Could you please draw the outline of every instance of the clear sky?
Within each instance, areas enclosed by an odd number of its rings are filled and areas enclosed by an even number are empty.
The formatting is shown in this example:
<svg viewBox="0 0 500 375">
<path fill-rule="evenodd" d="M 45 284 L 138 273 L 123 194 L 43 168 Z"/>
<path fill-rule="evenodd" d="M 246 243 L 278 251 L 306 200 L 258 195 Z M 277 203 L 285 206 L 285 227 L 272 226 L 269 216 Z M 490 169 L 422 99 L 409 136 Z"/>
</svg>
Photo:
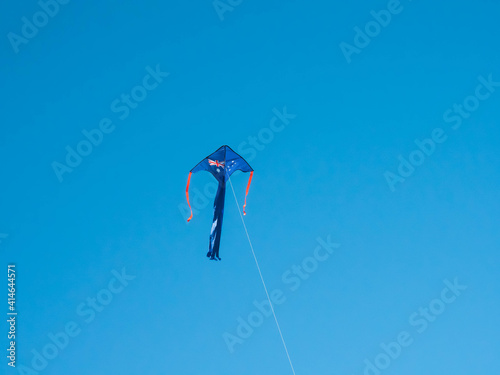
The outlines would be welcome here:
<svg viewBox="0 0 500 375">
<path fill-rule="evenodd" d="M 225 143 L 245 157 L 255 171 L 248 198 L 246 224 L 268 288 L 276 302 L 276 312 L 297 375 L 494 374 L 499 365 L 499 167 L 500 51 L 498 47 L 500 5 L 494 1 L 359 1 L 354 3 L 260 0 L 108 2 L 44 1 L 4 2 L 0 13 L 1 133 L 0 257 L 1 311 L 2 374 L 96 374 L 209 375 L 292 374 L 277 328 L 264 303 L 261 313 L 257 307 L 266 297 L 231 190 L 227 193 L 219 263 L 205 258 L 212 218 L 213 178 L 207 173 L 194 174 L 190 182 L 195 218 L 186 224 L 185 185 L 190 168 Z M 7 366 L 7 264 L 15 264 L 17 279 L 16 369 Z M 231 178 L 241 208 L 248 175 L 237 171 Z"/>
</svg>

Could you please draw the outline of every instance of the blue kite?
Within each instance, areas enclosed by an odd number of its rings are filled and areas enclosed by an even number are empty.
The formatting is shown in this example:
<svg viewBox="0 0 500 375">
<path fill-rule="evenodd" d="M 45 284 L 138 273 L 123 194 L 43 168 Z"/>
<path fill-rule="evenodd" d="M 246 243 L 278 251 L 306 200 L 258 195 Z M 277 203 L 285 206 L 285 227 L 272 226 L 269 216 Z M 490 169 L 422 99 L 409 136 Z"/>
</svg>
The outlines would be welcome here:
<svg viewBox="0 0 500 375">
<path fill-rule="evenodd" d="M 246 205 L 246 200 L 253 175 L 253 170 L 249 164 L 239 155 L 228 146 L 224 145 L 198 163 L 189 173 L 186 190 L 186 194 L 187 202 L 191 211 L 191 216 L 187 219 L 188 223 L 192 219 L 193 215 L 189 200 L 189 194 L 188 192 L 192 173 L 203 171 L 208 171 L 218 180 L 218 187 L 214 203 L 214 213 L 213 222 L 209 239 L 209 250 L 206 256 L 213 260 L 222 260 L 219 256 L 219 249 L 220 243 L 224 209 L 226 182 L 237 169 L 243 172 L 250 172 L 249 178 L 246 190 L 245 201 L 243 208 L 243 214 L 246 215 L 245 209 Z"/>
</svg>

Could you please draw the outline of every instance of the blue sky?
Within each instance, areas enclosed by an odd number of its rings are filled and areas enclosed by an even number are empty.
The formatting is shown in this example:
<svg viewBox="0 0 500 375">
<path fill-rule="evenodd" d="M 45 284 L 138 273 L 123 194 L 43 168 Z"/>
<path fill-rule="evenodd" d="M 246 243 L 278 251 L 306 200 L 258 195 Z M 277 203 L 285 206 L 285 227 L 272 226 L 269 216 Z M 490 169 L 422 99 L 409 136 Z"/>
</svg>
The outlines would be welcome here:
<svg viewBox="0 0 500 375">
<path fill-rule="evenodd" d="M 498 365 L 499 254 L 499 149 L 500 55 L 498 45 L 500 5 L 495 2 L 363 1 L 345 5 L 329 2 L 236 0 L 219 2 L 219 15 L 211 1 L 167 1 L 65 3 L 47 8 L 54 16 L 44 16 L 37 1 L 2 4 L 0 53 L 2 57 L 1 126 L 0 262 L 7 285 L 7 264 L 17 264 L 17 369 L 9 368 L 5 357 L 0 365 L 6 374 L 272 374 L 292 374 L 274 320 L 268 316 L 230 351 L 223 334 L 237 335 L 239 323 L 260 316 L 254 304 L 266 299 L 232 193 L 227 193 L 220 263 L 205 258 L 212 215 L 212 195 L 197 198 L 195 218 L 187 225 L 184 192 L 188 171 L 200 160 L 224 144 L 241 151 L 255 170 L 247 207 L 246 224 L 268 288 L 282 293 L 276 311 L 296 374 L 338 375 L 379 374 L 493 374 Z M 321 238 L 340 245 L 325 260 L 311 264 Z M 191 180 L 191 195 L 210 187 L 213 177 L 199 172 Z M 239 204 L 243 203 L 247 175 L 239 172 L 231 177 Z M 311 271 L 304 280 L 289 278 L 305 261 Z M 87 154 L 67 165 L 67 148 L 78 149 Z M 373 11 L 386 17 L 394 9 L 384 27 L 374 23 Z M 2 323 L 1 343 L 8 349 L 7 322 Z M 93 132 L 95 145 L 90 147 L 83 132 Z M 50 336 L 62 339 L 55 355 Z M 341 44 L 357 49 L 347 59 Z M 108 303 L 90 307 L 92 297 Z M 286 111 L 287 121 L 272 119 Z M 426 155 L 414 142 L 426 143 Z M 381 343 L 393 349 L 391 358 Z M 6 316 L 7 294 L 2 302 Z M 43 352 L 52 359 L 36 357 Z M 372 36 L 357 36 L 359 30 Z"/>
</svg>

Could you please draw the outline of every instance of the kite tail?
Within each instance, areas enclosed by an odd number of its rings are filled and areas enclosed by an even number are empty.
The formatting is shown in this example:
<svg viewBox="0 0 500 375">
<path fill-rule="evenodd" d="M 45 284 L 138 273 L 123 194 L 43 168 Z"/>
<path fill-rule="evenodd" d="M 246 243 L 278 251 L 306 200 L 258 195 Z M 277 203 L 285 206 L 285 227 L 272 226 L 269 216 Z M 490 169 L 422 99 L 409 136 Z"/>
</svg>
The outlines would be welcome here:
<svg viewBox="0 0 500 375">
<path fill-rule="evenodd" d="M 243 214 L 246 215 L 245 209 L 246 205 L 246 201 L 249 190 L 250 185 L 252 180 L 253 175 L 253 171 L 251 171 L 250 174 L 249 179 L 247 185 L 246 191 L 244 204 L 243 207 Z"/>
<path fill-rule="evenodd" d="M 186 196 L 188 205 L 190 209 L 191 214 L 187 221 L 188 222 L 192 219 L 193 215 L 189 200 L 189 193 L 188 193 L 192 172 L 190 172 L 188 178 L 186 190 Z"/>
<path fill-rule="evenodd" d="M 221 236 L 224 209 L 225 191 L 225 184 L 220 182 L 218 188 L 214 203 L 214 214 L 212 227 L 209 239 L 209 250 L 207 256 L 212 260 L 216 259 L 221 260 L 219 256 L 219 251 Z"/>
</svg>

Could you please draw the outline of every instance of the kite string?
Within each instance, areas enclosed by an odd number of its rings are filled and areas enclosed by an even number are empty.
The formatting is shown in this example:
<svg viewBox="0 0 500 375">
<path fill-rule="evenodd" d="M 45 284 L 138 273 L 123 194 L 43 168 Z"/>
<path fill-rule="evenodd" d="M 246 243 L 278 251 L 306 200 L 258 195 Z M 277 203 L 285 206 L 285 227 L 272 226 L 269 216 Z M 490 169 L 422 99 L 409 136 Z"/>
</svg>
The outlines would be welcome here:
<svg viewBox="0 0 500 375">
<path fill-rule="evenodd" d="M 277 326 L 284 348 L 290 364 L 293 374 L 296 375 L 294 369 L 287 347 L 275 313 L 274 308 L 267 289 L 260 267 L 253 248 L 246 226 L 243 216 L 241 213 L 238 201 L 237 200 L 233 186 L 230 177 L 229 180 L 230 184 L 236 203 L 246 234 L 253 256 L 260 276 L 263 285 L 266 293 L 267 298 L 269 302 L 273 316 Z"/>
</svg>

